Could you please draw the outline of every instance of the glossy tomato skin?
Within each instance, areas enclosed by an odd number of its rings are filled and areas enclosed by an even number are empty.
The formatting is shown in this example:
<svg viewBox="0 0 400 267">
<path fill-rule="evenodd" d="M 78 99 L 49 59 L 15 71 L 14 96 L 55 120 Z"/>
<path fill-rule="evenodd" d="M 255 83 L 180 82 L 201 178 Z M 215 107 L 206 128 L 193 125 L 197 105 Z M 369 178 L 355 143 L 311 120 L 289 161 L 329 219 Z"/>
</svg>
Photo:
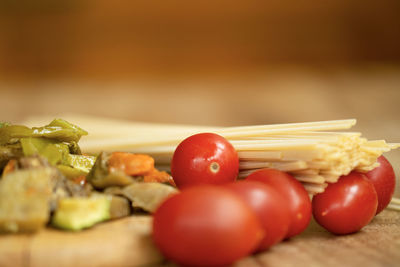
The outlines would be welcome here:
<svg viewBox="0 0 400 267">
<path fill-rule="evenodd" d="M 343 176 L 335 183 L 329 184 L 323 193 L 318 194 L 314 196 L 312 201 L 314 218 L 319 224 L 332 233 L 337 234 L 350 234 L 358 231 L 372 220 L 376 212 L 378 201 L 377 195 L 373 185 L 362 173 L 353 172 L 348 175 Z"/>
<path fill-rule="evenodd" d="M 201 185 L 185 189 L 164 201 L 154 213 L 153 226 L 153 238 L 155 243 L 166 258 L 183 265 L 194 266 L 210 266 L 227 265 L 253 252 L 265 234 L 256 215 L 240 197 L 222 186 Z"/>
<path fill-rule="evenodd" d="M 201 133 L 189 137 L 182 141 L 175 150 L 171 164 L 171 170 L 172 176 L 178 188 L 183 188 L 189 186 L 203 184 L 222 184 L 235 181 L 237 177 L 239 169 L 239 159 L 236 151 L 232 145 L 223 137 L 212 133 Z"/>
<path fill-rule="evenodd" d="M 309 224 L 311 219 L 312 209 L 311 202 L 307 192 L 300 182 L 297 181 L 294 177 L 287 173 L 274 169 L 261 169 L 249 175 L 245 180 L 254 180 L 262 182 L 271 186 L 279 192 L 286 200 L 289 204 L 290 216 L 290 226 L 285 238 L 289 238 L 299 234 L 305 230 Z"/>
<path fill-rule="evenodd" d="M 289 206 L 287 200 L 283 198 L 283 196 L 272 187 L 257 181 L 247 181 L 244 180 L 228 184 L 225 186 L 240 196 L 253 210 L 257 215 L 264 229 L 265 233 L 264 239 L 261 242 L 257 250 L 262 251 L 283 240 L 288 232 L 290 220 Z"/>
<path fill-rule="evenodd" d="M 380 156 L 377 160 L 378 163 L 380 163 L 380 166 L 370 171 L 365 174 L 367 177 L 373 184 L 377 193 L 378 199 L 378 206 L 376 214 L 380 213 L 384 209 L 385 209 L 390 202 L 394 193 L 396 181 L 395 173 L 392 166 L 388 160 L 384 156 Z"/>
</svg>

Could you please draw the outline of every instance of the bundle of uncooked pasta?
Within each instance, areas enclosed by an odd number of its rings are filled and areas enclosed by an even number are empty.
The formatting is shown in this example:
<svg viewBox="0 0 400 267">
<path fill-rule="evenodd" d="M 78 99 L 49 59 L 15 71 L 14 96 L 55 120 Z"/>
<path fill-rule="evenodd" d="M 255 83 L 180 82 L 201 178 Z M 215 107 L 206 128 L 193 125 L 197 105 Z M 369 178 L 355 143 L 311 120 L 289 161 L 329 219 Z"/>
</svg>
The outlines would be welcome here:
<svg viewBox="0 0 400 267">
<path fill-rule="evenodd" d="M 149 154 L 154 157 L 158 167 L 168 170 L 171 158 L 177 145 L 185 138 L 193 134 L 201 132 L 212 132 L 222 135 L 230 141 L 237 151 L 240 159 L 240 165 L 239 178 L 243 178 L 261 168 L 275 168 L 289 173 L 302 183 L 310 194 L 323 192 L 328 183 L 336 182 L 341 175 L 345 175 L 353 170 L 365 172 L 377 167 L 377 158 L 385 152 L 399 147 L 400 143 L 387 143 L 383 140 L 368 140 L 361 136 L 361 132 L 354 132 L 344 131 L 356 124 L 356 119 L 328 121 L 234 127 L 208 127 L 124 122 L 90 117 L 64 116 L 67 120 L 73 121 L 90 132 L 89 136 L 81 140 L 80 144 L 83 152 L 94 153 L 101 151 L 126 151 Z M 39 123 L 36 119 L 31 122 Z"/>
</svg>

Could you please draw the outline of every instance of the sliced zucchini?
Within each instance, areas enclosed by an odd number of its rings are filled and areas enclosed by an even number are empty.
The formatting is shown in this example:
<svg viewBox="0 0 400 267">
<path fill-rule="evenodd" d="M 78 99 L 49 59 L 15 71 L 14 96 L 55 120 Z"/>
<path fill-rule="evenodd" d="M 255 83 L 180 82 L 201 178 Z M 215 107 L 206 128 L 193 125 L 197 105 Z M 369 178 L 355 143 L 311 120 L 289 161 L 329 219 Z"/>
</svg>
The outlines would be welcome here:
<svg viewBox="0 0 400 267">
<path fill-rule="evenodd" d="M 52 223 L 55 227 L 67 230 L 77 231 L 82 229 L 91 227 L 98 223 L 109 219 L 110 215 L 111 197 L 95 195 L 90 197 L 80 197 L 64 198 L 59 200 L 57 209 L 52 219 Z"/>
</svg>

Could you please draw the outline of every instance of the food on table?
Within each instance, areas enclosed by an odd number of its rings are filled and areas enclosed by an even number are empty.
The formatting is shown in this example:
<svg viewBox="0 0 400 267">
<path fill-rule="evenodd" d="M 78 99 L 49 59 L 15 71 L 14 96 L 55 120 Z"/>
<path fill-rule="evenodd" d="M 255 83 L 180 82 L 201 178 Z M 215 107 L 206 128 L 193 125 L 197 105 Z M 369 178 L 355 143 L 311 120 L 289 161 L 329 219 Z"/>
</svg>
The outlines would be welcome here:
<svg viewBox="0 0 400 267">
<path fill-rule="evenodd" d="M 146 211 L 150 212 L 154 212 L 160 203 L 165 199 L 179 191 L 175 188 L 161 183 L 145 182 L 147 183 L 134 183 L 130 185 L 123 188 L 122 191 L 123 195 L 128 198 L 131 202 L 133 208 L 140 208 Z"/>
<path fill-rule="evenodd" d="M 52 226 L 67 230 L 79 230 L 90 227 L 102 221 L 127 216 L 133 212 L 129 199 L 133 199 L 135 210 L 153 211 L 162 200 L 167 197 L 169 192 L 175 192 L 171 176 L 165 172 L 157 170 L 154 166 L 154 161 L 150 156 L 119 152 L 107 153 L 101 153 L 97 156 L 87 155 L 82 154 L 78 142 L 87 132 L 64 120 L 56 119 L 44 127 L 30 127 L 0 123 L 0 165 L 2 172 L 2 177 L 0 181 L 0 232 L 14 232 L 37 231 L 44 227 L 50 222 Z M 124 186 L 136 184 L 144 184 L 150 182 L 149 186 L 135 191 L 133 186 L 125 190 Z M 107 189 L 112 186 L 118 186 L 122 192 L 128 192 L 118 195 L 112 194 Z"/>
<path fill-rule="evenodd" d="M 0 143 L 3 144 L 11 143 L 16 140 L 22 138 L 39 138 L 46 138 L 51 140 L 55 140 L 69 143 L 69 145 L 73 146 L 73 143 L 77 143 L 81 137 L 88 134 L 87 132 L 79 127 L 61 119 L 55 119 L 47 125 L 42 127 L 36 127 L 30 128 L 25 126 L 19 125 L 12 125 L 8 123 L 3 123 L 0 125 L 0 129 L 1 134 L 0 139 Z"/>
<path fill-rule="evenodd" d="M 393 168 L 388 160 L 384 156 L 380 156 L 377 161 L 380 165 L 374 169 L 366 173 L 365 174 L 370 181 L 372 182 L 377 193 L 378 199 L 378 207 L 376 213 L 377 214 L 387 207 L 391 200 L 394 193 L 395 188 L 396 180 L 395 174 Z"/>
<path fill-rule="evenodd" d="M 129 175 L 125 174 L 124 170 L 113 170 L 115 169 L 110 170 L 108 167 L 108 162 L 110 154 L 105 152 L 99 154 L 93 167 L 90 172 L 86 178 L 95 188 L 102 189 L 112 186 L 125 186 L 135 182 L 134 178 Z"/>
<path fill-rule="evenodd" d="M 310 199 L 307 192 L 299 182 L 289 174 L 275 169 L 265 169 L 254 172 L 247 177 L 246 180 L 262 182 L 272 187 L 284 197 L 288 204 L 290 213 L 290 223 L 288 231 L 285 237 L 289 238 L 299 234 L 306 229 L 311 219 L 312 209 Z"/>
<path fill-rule="evenodd" d="M 216 134 L 210 133 L 201 133 L 189 137 L 181 142 L 177 147 L 174 153 L 171 163 L 171 172 L 176 185 L 180 188 L 202 184 L 221 184 L 235 181 L 238 174 L 239 161 L 237 153 L 232 145 L 224 138 Z"/>
<path fill-rule="evenodd" d="M 46 126 L 29 128 L 0 122 L 0 167 L 2 174 L 0 181 L 0 232 L 38 231 L 47 225 L 70 231 L 78 231 L 107 220 L 120 218 L 139 212 L 155 213 L 153 223 L 153 239 L 163 254 L 169 259 L 184 265 L 210 265 L 229 264 L 242 257 L 269 248 L 283 239 L 299 235 L 307 226 L 311 217 L 311 209 L 318 223 L 333 233 L 344 234 L 358 231 L 370 221 L 373 216 L 386 207 L 392 196 L 395 178 L 390 164 L 381 154 L 400 145 L 381 140 L 369 141 L 356 132 L 332 132 L 332 130 L 349 129 L 356 120 L 222 128 L 206 128 L 208 133 L 198 134 L 201 130 L 186 128 L 148 125 L 136 132 L 143 132 L 142 139 L 135 135 L 131 138 L 124 137 L 126 127 L 118 134 L 107 128 L 107 134 L 113 133 L 111 137 L 101 133 L 78 144 L 82 136 L 87 135 L 86 131 L 64 120 L 56 119 Z M 81 144 L 86 151 L 93 155 L 81 154 Z M 184 191 L 178 192 L 174 183 Z M 247 177 L 246 181 L 232 181 Z M 311 206 L 309 195 L 314 195 Z M 167 171 L 171 169 L 174 179 Z"/>
<path fill-rule="evenodd" d="M 18 175 L 23 169 L 28 171 L 33 170 L 49 169 L 50 177 L 50 181 L 51 193 L 49 202 L 50 212 L 53 212 L 57 208 L 57 204 L 58 200 L 65 197 L 82 196 L 89 196 L 92 191 L 92 187 L 90 184 L 82 183 L 76 183 L 76 180 L 67 179 L 59 172 L 57 168 L 48 163 L 46 159 L 39 156 L 30 156 L 26 157 L 22 157 L 16 160 L 12 160 L 14 163 L 14 167 L 13 171 L 5 174 L 3 172 L 4 177 L 14 174 Z M 0 184 L 3 183 L 0 179 Z"/>
<path fill-rule="evenodd" d="M 90 227 L 98 223 L 109 219 L 111 215 L 110 214 L 111 198 L 104 195 L 102 196 L 93 194 L 92 196 L 88 197 L 79 197 L 63 198 L 58 201 L 58 205 L 53 216 L 51 221 L 52 225 L 58 228 L 69 230 L 79 230 Z"/>
<path fill-rule="evenodd" d="M 234 183 L 227 184 L 226 187 L 240 196 L 252 209 L 255 212 L 259 219 L 265 232 L 265 236 L 258 246 L 257 251 L 262 251 L 283 240 L 288 232 L 291 219 L 289 207 L 287 200 L 276 190 L 272 187 L 259 181 L 242 180 Z"/>
<path fill-rule="evenodd" d="M 307 191 L 311 194 L 322 193 L 328 184 L 336 182 L 340 176 L 349 174 L 353 169 L 364 173 L 378 166 L 376 159 L 385 152 L 400 147 L 398 143 L 387 143 L 383 140 L 368 140 L 361 136 L 360 132 L 343 131 L 355 125 L 356 119 L 328 121 L 281 124 L 232 127 L 215 127 L 149 124 L 111 122 L 99 119 L 90 121 L 84 119 L 81 121 L 89 127 L 97 130 L 96 135 L 87 138 L 80 144 L 85 151 L 93 152 L 122 150 L 148 154 L 155 158 L 158 167 L 167 170 L 176 148 L 181 141 L 191 135 L 201 132 L 213 132 L 226 138 L 233 146 L 237 152 L 240 160 L 239 169 L 239 178 L 245 178 L 251 173 L 262 168 L 273 168 L 289 173 L 304 185 Z M 81 119 L 77 117 L 77 122 Z"/>
<path fill-rule="evenodd" d="M 0 182 L 0 232 L 36 231 L 45 226 L 49 219 L 50 215 L 50 202 L 54 186 L 53 179 L 55 175 L 55 169 L 49 168 L 35 168 L 37 169 L 15 171 L 4 176 Z"/>
<path fill-rule="evenodd" d="M 3 145 L 0 145 L 0 169 L 2 169 L 7 165 L 11 158 L 12 159 L 18 158 L 23 156 L 23 153 L 19 144 L 7 144 Z"/>
<path fill-rule="evenodd" d="M 350 128 L 356 120 L 348 120 L 307 123 L 208 129 L 209 133 L 197 134 L 198 130 L 150 126 L 144 139 L 126 139 L 123 133 L 107 139 L 101 133 L 92 140 L 83 140 L 84 152 L 96 152 L 92 155 L 82 154 L 78 142 L 87 132 L 65 120 L 57 119 L 45 126 L 32 128 L 4 123 L 0 123 L 0 167 L 2 171 L 0 182 L 0 232 L 36 231 L 48 225 L 75 232 L 103 221 L 124 217 L 137 212 L 155 212 L 153 223 L 153 240 L 167 258 L 185 265 L 208 265 L 229 264 L 242 257 L 268 248 L 285 238 L 290 238 L 302 232 L 307 226 L 311 217 L 311 202 L 308 194 L 313 195 L 313 213 L 318 223 L 333 233 L 342 234 L 358 231 L 370 221 L 373 216 L 386 206 L 392 197 L 395 177 L 391 166 L 381 154 L 400 145 L 389 144 L 382 140 L 372 141 L 362 138 L 360 133 L 330 131 Z M 171 159 L 174 179 L 165 170 L 169 171 Z M 190 132 L 197 133 L 179 144 Z M 233 183 L 237 177 L 248 179 Z M 179 193 L 174 183 L 184 190 Z M 364 175 L 356 172 L 364 172 L 368 179 Z"/>
<path fill-rule="evenodd" d="M 171 195 L 177 193 L 178 191 L 177 189 L 169 185 L 153 182 L 136 182 L 124 187 L 113 186 L 106 188 L 103 193 L 109 194 L 115 196 L 122 196 L 131 201 L 131 205 L 133 209 L 139 209 L 150 212 L 154 212 L 155 210 L 162 201 Z"/>
<path fill-rule="evenodd" d="M 92 167 L 95 160 L 93 156 L 82 155 L 79 147 L 77 143 L 83 135 L 87 135 L 87 132 L 80 128 L 61 119 L 55 119 L 49 124 L 43 127 L 37 127 L 29 128 L 25 126 L 5 124 L 0 129 L 0 163 L 3 168 L 11 159 L 19 158 L 22 156 L 27 156 L 38 155 L 46 159 L 50 164 L 58 167 L 62 170 L 74 171 L 78 173 L 86 175 Z"/>
<path fill-rule="evenodd" d="M 115 186 L 111 186 L 106 188 L 102 191 L 106 194 L 114 195 L 118 196 L 122 196 L 124 195 L 123 191 L 123 187 Z"/>
<path fill-rule="evenodd" d="M 335 234 L 349 234 L 358 231 L 372 220 L 376 213 L 378 202 L 378 197 L 372 182 L 368 180 L 364 174 L 353 172 L 348 175 L 343 176 L 335 183 L 330 184 L 323 193 L 318 194 L 314 196 L 312 201 L 314 217 L 319 224 L 329 231 Z"/>
<path fill-rule="evenodd" d="M 192 266 L 216 266 L 227 265 L 253 252 L 263 238 L 264 232 L 257 216 L 241 198 L 233 192 L 221 186 L 211 185 L 201 185 L 187 188 L 165 200 L 158 208 L 154 214 L 153 223 L 153 237 L 154 241 L 163 254 L 169 259 L 183 265 Z"/>
<path fill-rule="evenodd" d="M 174 184 L 171 176 L 165 172 L 158 171 L 154 166 L 154 161 L 150 156 L 145 155 L 117 152 L 112 153 L 102 152 L 98 156 L 94 165 L 87 177 L 87 179 L 95 188 L 102 189 L 114 186 L 126 186 L 136 182 L 144 181 L 145 182 L 161 182 L 168 183 L 172 185 Z"/>
<path fill-rule="evenodd" d="M 121 171 L 128 175 L 133 176 L 145 175 L 151 172 L 154 168 L 154 159 L 147 155 L 127 153 L 121 152 L 112 152 L 108 159 L 108 168 L 110 172 Z"/>
<path fill-rule="evenodd" d="M 80 169 L 64 165 L 58 165 L 57 167 L 62 174 L 67 178 L 70 179 L 74 179 L 77 177 L 85 177 L 85 181 L 86 179 L 86 175 L 88 174 L 87 172 Z"/>
<path fill-rule="evenodd" d="M 130 215 L 131 213 L 131 205 L 128 200 L 129 199 L 120 196 L 114 195 L 110 195 L 112 196 L 108 196 L 111 198 L 110 211 L 110 219 L 115 219 L 125 217 Z"/>
</svg>

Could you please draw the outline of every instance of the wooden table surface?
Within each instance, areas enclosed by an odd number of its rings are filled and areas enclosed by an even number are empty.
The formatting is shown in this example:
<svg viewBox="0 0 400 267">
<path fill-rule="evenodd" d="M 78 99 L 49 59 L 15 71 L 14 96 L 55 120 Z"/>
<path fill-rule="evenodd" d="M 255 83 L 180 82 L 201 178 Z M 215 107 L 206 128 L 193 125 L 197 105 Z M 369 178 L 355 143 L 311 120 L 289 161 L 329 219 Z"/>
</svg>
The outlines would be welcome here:
<svg viewBox="0 0 400 267">
<path fill-rule="evenodd" d="M 326 267 L 335 266 L 399 266 L 400 262 L 400 229 L 399 225 L 400 221 L 400 213 L 395 211 L 390 211 L 386 210 L 375 218 L 372 222 L 361 231 L 352 235 L 336 236 L 329 233 L 322 228 L 313 220 L 305 232 L 291 240 L 285 241 L 271 248 L 269 251 L 249 257 L 238 262 L 234 267 L 272 266 L 295 267 L 322 266 Z"/>
<path fill-rule="evenodd" d="M 163 78 L 150 80 L 123 81 L 39 81 L 26 83 L 14 83 L 0 82 L 0 91 L 2 95 L 2 103 L 0 107 L 0 120 L 19 121 L 30 115 L 53 114 L 59 116 L 66 113 L 79 113 L 140 121 L 229 126 L 352 118 L 358 118 L 358 123 L 354 130 L 361 131 L 368 139 L 385 139 L 391 142 L 400 142 L 399 102 L 400 98 L 400 68 L 373 68 L 372 69 L 338 70 L 326 72 L 315 70 L 267 70 L 245 75 L 235 75 L 203 79 L 198 77 L 182 79 Z M 241 260 L 235 266 L 400 266 L 400 212 L 384 211 L 359 233 L 346 236 L 333 236 L 313 222 L 302 235 L 273 247 L 270 251 Z M 400 175 L 400 151 L 386 153 L 398 176 Z M 400 196 L 399 183 L 397 183 L 396 196 Z M 1 250 L 0 257 L 6 257 Z"/>
<path fill-rule="evenodd" d="M 282 266 L 286 267 L 317 266 L 331 267 L 338 266 L 400 266 L 400 212 L 394 211 L 386 210 L 375 217 L 373 221 L 359 232 L 354 234 L 342 236 L 336 236 L 329 233 L 321 227 L 313 220 L 305 232 L 291 240 L 283 242 L 271 248 L 271 250 L 245 259 L 235 265 L 236 267 L 255 266 Z"/>
<path fill-rule="evenodd" d="M 132 216 L 127 218 L 99 224 L 88 230 L 76 233 L 70 233 L 52 229 L 47 229 L 32 235 L 7 235 L 0 237 L 0 266 L 27 266 L 38 267 L 45 266 L 76 267 L 99 266 L 150 266 L 175 267 L 176 265 L 165 261 L 151 240 L 151 216 Z M 233 267 L 279 266 L 289 267 L 296 266 L 328 266 L 399 266 L 400 258 L 400 226 L 400 212 L 385 210 L 360 232 L 351 235 L 337 236 L 330 234 L 313 221 L 303 233 L 289 240 L 276 245 L 268 251 L 244 258 L 233 265 Z"/>
</svg>

